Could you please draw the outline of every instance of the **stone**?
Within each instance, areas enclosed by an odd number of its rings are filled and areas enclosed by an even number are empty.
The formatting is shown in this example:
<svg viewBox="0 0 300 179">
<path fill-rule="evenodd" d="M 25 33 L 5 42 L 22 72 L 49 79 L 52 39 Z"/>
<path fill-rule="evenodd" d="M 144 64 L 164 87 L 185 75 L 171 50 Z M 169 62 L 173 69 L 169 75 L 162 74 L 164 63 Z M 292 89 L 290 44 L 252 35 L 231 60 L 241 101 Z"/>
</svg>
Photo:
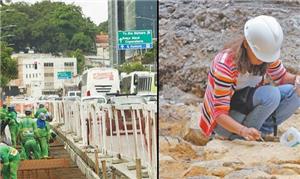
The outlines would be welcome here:
<svg viewBox="0 0 300 179">
<path fill-rule="evenodd" d="M 234 171 L 224 177 L 224 179 L 239 179 L 243 178 L 260 179 L 271 179 L 271 175 L 268 174 L 262 171 L 255 169 L 245 169 L 238 171 Z"/>
<path fill-rule="evenodd" d="M 167 9 L 167 12 L 171 14 L 172 13 L 177 9 L 173 6 L 169 6 Z"/>
<path fill-rule="evenodd" d="M 300 165 L 298 164 L 289 163 L 285 164 L 282 164 L 281 167 L 286 169 L 290 169 L 294 171 L 298 174 L 300 174 Z"/>
<path fill-rule="evenodd" d="M 211 175 L 216 176 L 223 177 L 233 171 L 235 169 L 233 169 L 229 167 L 224 167 L 222 161 L 214 160 L 210 161 L 205 161 L 194 163 L 191 166 L 184 174 L 184 177 L 192 176 L 205 175 Z"/>
<path fill-rule="evenodd" d="M 266 163 L 270 162 L 274 164 L 291 163 L 300 162 L 300 147 L 286 147 L 279 143 L 269 142 L 243 141 L 245 140 L 224 141 L 220 140 L 211 140 L 206 146 L 204 150 L 205 154 L 205 159 L 208 160 L 216 160 L 216 159 L 224 161 L 237 161 L 242 162 L 246 165 L 256 165 L 260 163 Z"/>
<path fill-rule="evenodd" d="M 199 126 L 199 118 L 201 114 L 201 112 L 198 112 L 193 114 L 191 119 L 186 125 L 185 131 L 184 131 L 183 135 L 183 139 L 189 142 L 190 142 L 195 145 L 201 146 L 206 145 L 210 138 L 203 135 L 203 134 Z"/>
<path fill-rule="evenodd" d="M 208 176 L 201 175 L 197 176 L 187 177 L 187 179 L 220 179 L 220 177 L 212 176 Z"/>
<path fill-rule="evenodd" d="M 164 155 L 160 153 L 159 154 L 159 161 L 175 161 L 174 158 L 168 155 Z"/>
</svg>

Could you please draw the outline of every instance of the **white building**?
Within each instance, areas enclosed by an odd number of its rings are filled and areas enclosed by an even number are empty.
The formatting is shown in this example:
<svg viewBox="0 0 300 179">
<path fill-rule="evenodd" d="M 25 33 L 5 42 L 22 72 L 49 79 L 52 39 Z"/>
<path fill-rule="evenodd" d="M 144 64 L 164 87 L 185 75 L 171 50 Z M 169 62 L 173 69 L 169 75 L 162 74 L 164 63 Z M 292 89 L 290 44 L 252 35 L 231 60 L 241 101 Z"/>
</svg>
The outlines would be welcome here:
<svg viewBox="0 0 300 179">
<path fill-rule="evenodd" d="M 96 42 L 97 52 L 97 56 L 101 58 L 103 60 L 109 60 L 109 50 L 108 35 L 102 34 L 98 35 L 96 35 Z"/>
<path fill-rule="evenodd" d="M 20 88 L 27 88 L 27 95 L 31 96 L 38 97 L 42 95 L 57 94 L 63 87 L 63 82 L 77 75 L 77 62 L 76 58 L 55 57 L 49 54 L 15 54 L 11 57 L 17 58 L 18 64 L 18 77 L 21 81 L 21 85 Z"/>
<path fill-rule="evenodd" d="M 110 60 L 108 59 L 103 59 L 102 57 L 98 56 L 84 56 L 85 58 L 85 65 L 89 66 L 90 65 L 96 67 L 110 67 Z"/>
</svg>

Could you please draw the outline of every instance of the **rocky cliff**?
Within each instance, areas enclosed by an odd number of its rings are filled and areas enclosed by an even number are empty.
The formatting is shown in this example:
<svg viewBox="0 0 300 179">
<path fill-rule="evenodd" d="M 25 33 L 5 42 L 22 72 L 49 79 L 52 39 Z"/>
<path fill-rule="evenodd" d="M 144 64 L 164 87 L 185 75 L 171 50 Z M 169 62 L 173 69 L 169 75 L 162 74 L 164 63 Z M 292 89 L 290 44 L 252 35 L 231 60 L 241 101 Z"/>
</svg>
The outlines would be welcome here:
<svg viewBox="0 0 300 179">
<path fill-rule="evenodd" d="M 184 0 L 180 1 L 174 0 L 165 0 L 159 2 L 159 69 L 160 73 L 159 78 L 161 90 L 166 85 L 175 86 L 185 92 L 189 92 L 201 97 L 205 89 L 208 69 L 210 63 L 219 50 L 223 48 L 224 43 L 229 41 L 235 38 L 237 34 L 242 34 L 244 24 L 249 18 L 261 15 L 269 15 L 277 18 L 283 29 L 284 33 L 284 39 L 281 56 L 285 66 L 291 71 L 296 72 L 300 70 L 300 1 L 266 0 L 255 1 L 253 0 L 216 0 L 212 1 L 206 0 Z"/>
</svg>

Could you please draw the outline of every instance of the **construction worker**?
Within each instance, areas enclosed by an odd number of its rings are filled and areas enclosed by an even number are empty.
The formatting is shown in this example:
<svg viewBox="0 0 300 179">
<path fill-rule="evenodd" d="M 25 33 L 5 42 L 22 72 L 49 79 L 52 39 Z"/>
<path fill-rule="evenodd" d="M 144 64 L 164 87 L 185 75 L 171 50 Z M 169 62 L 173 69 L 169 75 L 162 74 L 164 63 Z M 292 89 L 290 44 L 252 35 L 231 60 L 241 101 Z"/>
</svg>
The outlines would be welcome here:
<svg viewBox="0 0 300 179">
<path fill-rule="evenodd" d="M 8 115 L 7 105 L 5 104 L 3 104 L 1 109 L 0 110 L 0 116 L 1 132 L 1 136 L 4 135 L 4 130 L 7 124 L 7 113 Z"/>
<path fill-rule="evenodd" d="M 34 116 L 36 118 L 38 118 L 40 113 L 44 113 L 46 115 L 48 112 L 44 105 L 45 104 L 39 104 L 39 108 L 36 112 Z"/>
<path fill-rule="evenodd" d="M 21 158 L 28 159 L 34 158 L 35 159 L 40 159 L 41 157 L 41 150 L 39 145 L 35 138 L 34 132 L 36 129 L 36 124 L 34 120 L 30 117 L 32 113 L 31 109 L 26 109 L 25 112 L 26 117 L 24 118 L 20 121 L 19 132 L 20 139 L 22 147 Z M 31 157 L 31 152 L 33 153 L 34 157 Z"/>
<path fill-rule="evenodd" d="M 243 35 L 225 45 L 223 50 L 218 53 L 211 64 L 210 71 L 208 75 L 208 82 L 204 97 L 204 101 L 202 107 L 202 113 L 200 119 L 200 127 L 205 135 L 210 136 L 213 132 L 220 138 L 232 140 L 235 139 L 260 140 L 265 136 L 272 134 L 276 134 L 277 126 L 290 117 L 300 106 L 300 93 L 297 94 L 300 88 L 299 76 L 289 73 L 284 66 L 280 58 L 280 50 L 283 39 L 283 32 L 281 26 L 274 17 L 262 15 L 248 20 L 245 24 Z M 274 82 L 275 86 L 266 81 L 267 76 Z"/>
<path fill-rule="evenodd" d="M 17 172 L 20 160 L 19 152 L 14 148 L 9 146 L 4 143 L 0 143 L 0 160 L 3 165 L 2 167 L 1 174 L 3 175 L 4 179 L 17 179 Z"/>
<path fill-rule="evenodd" d="M 11 138 L 12 146 L 16 148 L 17 141 L 15 140 L 17 140 L 18 128 L 17 116 L 17 112 L 15 110 L 13 105 L 10 105 L 8 108 L 8 112 L 7 119 L 9 127 L 10 132 L 11 134 Z"/>
<path fill-rule="evenodd" d="M 37 120 L 36 119 L 36 123 L 35 136 L 36 136 L 41 149 L 41 157 L 44 158 L 48 158 L 48 150 L 49 144 L 48 142 L 50 138 L 50 129 L 49 124 L 46 120 L 46 117 L 44 113 L 40 113 Z"/>
</svg>

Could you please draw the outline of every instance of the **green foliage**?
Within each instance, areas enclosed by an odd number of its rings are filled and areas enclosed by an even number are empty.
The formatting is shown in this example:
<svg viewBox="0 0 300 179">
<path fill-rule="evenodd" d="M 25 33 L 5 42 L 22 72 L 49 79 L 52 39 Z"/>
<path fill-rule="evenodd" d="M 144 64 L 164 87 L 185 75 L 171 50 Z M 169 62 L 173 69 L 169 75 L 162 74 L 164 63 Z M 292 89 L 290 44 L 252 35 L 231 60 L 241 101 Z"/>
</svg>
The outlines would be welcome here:
<svg viewBox="0 0 300 179">
<path fill-rule="evenodd" d="M 118 69 L 120 73 L 124 72 L 126 73 L 130 73 L 134 71 L 147 71 L 147 68 L 143 66 L 140 62 L 134 61 L 136 62 L 128 62 L 124 63 L 121 65 L 120 65 Z"/>
<path fill-rule="evenodd" d="M 1 58 L 0 71 L 1 71 L 0 75 L 1 87 L 2 87 L 6 86 L 8 82 L 12 79 L 16 79 L 18 74 L 17 63 L 16 59 L 12 59 L 11 56 L 13 49 L 9 47 L 7 47 L 7 44 L 1 42 Z"/>
<path fill-rule="evenodd" d="M 103 32 L 102 33 L 108 34 L 108 21 L 103 21 L 105 22 L 100 23 L 98 26 L 97 32 L 99 33 Z"/>
<path fill-rule="evenodd" d="M 153 48 L 148 51 L 144 54 L 143 55 L 141 60 L 143 64 L 154 64 L 157 59 L 157 43 L 154 43 Z"/>
<path fill-rule="evenodd" d="M 88 51 L 89 49 L 93 44 L 93 43 L 90 37 L 81 32 L 80 33 L 76 33 L 73 37 L 70 43 L 72 49 L 74 50 L 78 48 L 84 51 Z"/>
<path fill-rule="evenodd" d="M 74 50 L 76 51 L 69 51 L 67 54 L 67 56 L 71 57 L 75 57 L 77 60 L 77 72 L 78 74 L 82 74 L 83 71 L 85 66 L 85 60 L 82 50 L 78 49 Z"/>
<path fill-rule="evenodd" d="M 34 47 L 37 52 L 48 53 L 57 53 L 72 50 L 81 49 L 85 53 L 95 53 L 95 37 L 97 33 L 97 26 L 87 18 L 83 17 L 81 8 L 73 4 L 66 4 L 62 2 L 41 1 L 34 4 L 28 4 L 24 2 L 18 3 L 12 3 L 11 5 L 0 7 L 3 12 L 7 9 L 12 9 L 15 11 L 9 12 L 1 13 L 1 26 L 16 25 L 16 27 L 10 28 L 2 31 L 2 36 L 10 34 L 14 34 L 14 37 L 9 37 L 5 38 L 6 42 L 15 44 L 15 50 L 18 51 L 24 50 L 27 46 Z M 79 40 L 83 40 L 83 42 L 78 42 Z"/>
</svg>

